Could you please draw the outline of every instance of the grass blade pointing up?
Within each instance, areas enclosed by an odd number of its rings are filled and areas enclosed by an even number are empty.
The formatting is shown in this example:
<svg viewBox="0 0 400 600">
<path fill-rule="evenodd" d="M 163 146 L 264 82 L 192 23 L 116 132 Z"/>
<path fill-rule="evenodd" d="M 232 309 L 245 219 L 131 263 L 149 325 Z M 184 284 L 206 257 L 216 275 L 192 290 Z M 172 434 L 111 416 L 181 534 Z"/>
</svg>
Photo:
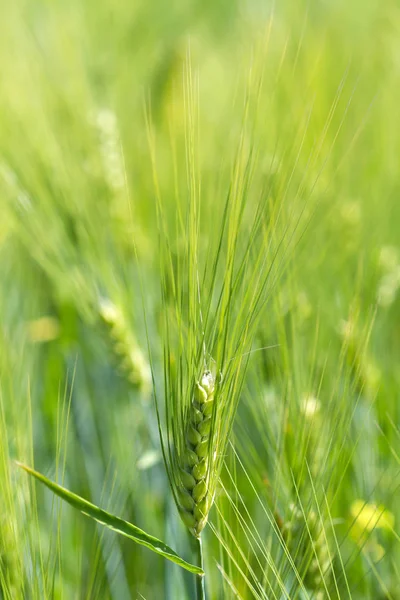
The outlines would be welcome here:
<svg viewBox="0 0 400 600">
<path fill-rule="evenodd" d="M 116 516 L 111 514 L 96 506 L 72 492 L 53 482 L 40 473 L 29 467 L 17 461 L 16 464 L 42 483 L 58 496 L 79 511 L 112 530 L 125 536 L 191 572 L 200 575 L 205 574 L 201 568 L 187 562 L 176 554 L 177 553 L 159 539 L 148 534 L 134 525 Z"/>
</svg>

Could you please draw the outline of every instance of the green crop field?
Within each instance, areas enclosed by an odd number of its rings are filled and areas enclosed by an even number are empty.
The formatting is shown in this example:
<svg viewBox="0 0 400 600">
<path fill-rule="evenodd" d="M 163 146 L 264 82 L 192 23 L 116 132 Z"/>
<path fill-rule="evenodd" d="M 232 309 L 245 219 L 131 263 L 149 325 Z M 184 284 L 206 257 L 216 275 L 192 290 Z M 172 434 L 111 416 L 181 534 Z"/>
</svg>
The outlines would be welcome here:
<svg viewBox="0 0 400 600">
<path fill-rule="evenodd" d="M 400 600 L 400 4 L 394 0 L 282 0 L 178 0 L 168 3 L 157 0 L 3 0 L 0 23 L 0 600 L 224 600 L 229 598 L 267 600 Z"/>
</svg>

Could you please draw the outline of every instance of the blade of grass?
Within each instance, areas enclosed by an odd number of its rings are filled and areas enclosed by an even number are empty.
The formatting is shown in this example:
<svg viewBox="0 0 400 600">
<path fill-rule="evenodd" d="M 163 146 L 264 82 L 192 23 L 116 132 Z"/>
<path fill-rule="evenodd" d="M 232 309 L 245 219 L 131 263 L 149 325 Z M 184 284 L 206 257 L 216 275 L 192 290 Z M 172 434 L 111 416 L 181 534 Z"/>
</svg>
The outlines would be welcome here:
<svg viewBox="0 0 400 600">
<path fill-rule="evenodd" d="M 187 562 L 176 554 L 177 553 L 159 539 L 148 534 L 134 525 L 120 518 L 105 511 L 63 487 L 53 482 L 40 473 L 29 467 L 17 461 L 16 464 L 42 483 L 58 496 L 85 515 L 113 530 L 146 547 L 154 552 L 175 563 L 185 569 L 200 576 L 204 575 L 204 571 L 200 568 Z"/>
</svg>

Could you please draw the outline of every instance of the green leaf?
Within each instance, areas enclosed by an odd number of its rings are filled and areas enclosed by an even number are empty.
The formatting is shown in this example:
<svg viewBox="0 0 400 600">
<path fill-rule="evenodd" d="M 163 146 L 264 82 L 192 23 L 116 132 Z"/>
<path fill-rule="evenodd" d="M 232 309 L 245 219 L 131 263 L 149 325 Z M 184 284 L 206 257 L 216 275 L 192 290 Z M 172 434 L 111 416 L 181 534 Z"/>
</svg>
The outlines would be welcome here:
<svg viewBox="0 0 400 600">
<path fill-rule="evenodd" d="M 187 570 L 198 575 L 204 575 L 204 571 L 200 568 L 187 562 L 176 554 L 177 553 L 159 539 L 148 534 L 134 525 L 96 506 L 72 492 L 48 479 L 44 475 L 21 463 L 16 460 L 16 464 L 45 485 L 53 492 L 72 506 L 80 511 L 85 515 L 113 530 L 148 548 L 154 552 L 175 563 Z"/>
</svg>

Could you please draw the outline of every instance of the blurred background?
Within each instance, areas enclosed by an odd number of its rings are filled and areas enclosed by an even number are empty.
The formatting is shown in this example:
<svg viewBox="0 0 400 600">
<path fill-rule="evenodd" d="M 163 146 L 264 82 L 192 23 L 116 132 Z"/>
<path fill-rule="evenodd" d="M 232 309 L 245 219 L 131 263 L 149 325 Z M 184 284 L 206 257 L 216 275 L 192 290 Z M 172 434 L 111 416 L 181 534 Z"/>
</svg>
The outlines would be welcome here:
<svg viewBox="0 0 400 600">
<path fill-rule="evenodd" d="M 245 206 L 249 216 L 262 197 L 271 213 L 267 234 L 277 253 L 269 300 L 260 320 L 253 348 L 272 347 L 252 354 L 218 496 L 205 532 L 207 585 L 209 598 L 308 598 L 400 599 L 399 494 L 400 472 L 400 134 L 400 6 L 395 0 L 268 2 L 253 0 L 173 1 L 79 0 L 16 0 L 2 5 L 0 40 L 0 598 L 168 598 L 194 598 L 192 577 L 149 551 L 96 525 L 17 472 L 13 459 L 22 460 L 86 498 L 165 540 L 182 556 L 192 561 L 190 544 L 170 494 L 159 444 L 147 345 L 152 349 L 157 385 L 162 386 L 162 314 L 170 308 L 161 297 L 156 198 L 159 194 L 171 232 L 187 192 L 187 72 L 192 73 L 196 98 L 198 141 L 196 158 L 202 203 L 200 253 L 205 261 L 210 238 L 218 239 L 219 215 L 232 181 L 234 162 L 240 140 L 252 157 L 252 180 Z M 178 259 L 184 247 L 179 235 L 171 235 L 171 250 Z M 290 551 L 284 552 L 278 536 L 284 536 Z"/>
</svg>

